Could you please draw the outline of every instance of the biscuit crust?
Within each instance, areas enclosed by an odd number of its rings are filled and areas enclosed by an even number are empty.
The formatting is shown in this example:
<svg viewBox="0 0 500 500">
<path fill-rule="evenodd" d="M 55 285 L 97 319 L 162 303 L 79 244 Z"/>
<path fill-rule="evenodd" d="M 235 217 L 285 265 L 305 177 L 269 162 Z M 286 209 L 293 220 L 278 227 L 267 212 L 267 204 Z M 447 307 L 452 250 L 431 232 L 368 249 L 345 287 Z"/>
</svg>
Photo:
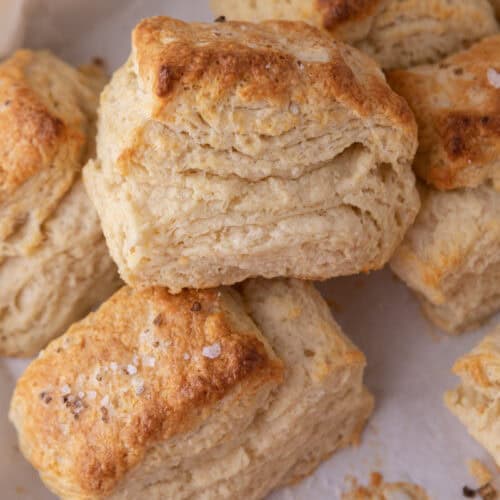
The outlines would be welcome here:
<svg viewBox="0 0 500 500">
<path fill-rule="evenodd" d="M 453 372 L 461 378 L 461 383 L 455 390 L 449 391 L 445 394 L 445 402 L 450 411 L 455 414 L 466 427 L 470 434 L 490 452 L 496 462 L 500 467 L 500 420 L 498 411 L 500 392 L 500 325 L 497 325 L 472 351 L 456 361 L 453 367 Z"/>
<path fill-rule="evenodd" d="M 224 15 L 231 19 L 258 21 L 269 19 L 280 19 L 301 20 L 324 29 L 336 38 L 355 45 L 375 59 L 384 69 L 409 67 L 419 64 L 435 62 L 450 54 L 458 51 L 488 35 L 498 32 L 498 27 L 492 7 L 487 0 L 479 0 L 472 2 L 468 0 L 278 0 L 212 0 L 212 8 L 216 15 Z"/>
<path fill-rule="evenodd" d="M 500 34 L 479 42 L 468 50 L 456 54 L 433 66 L 422 66 L 406 70 L 398 70 L 387 73 L 392 88 L 407 100 L 415 114 L 419 127 L 419 147 L 414 164 L 417 175 L 426 182 L 440 190 L 446 190 L 464 187 L 475 187 L 489 180 L 500 186 L 500 92 L 493 75 L 500 71 Z"/>
</svg>

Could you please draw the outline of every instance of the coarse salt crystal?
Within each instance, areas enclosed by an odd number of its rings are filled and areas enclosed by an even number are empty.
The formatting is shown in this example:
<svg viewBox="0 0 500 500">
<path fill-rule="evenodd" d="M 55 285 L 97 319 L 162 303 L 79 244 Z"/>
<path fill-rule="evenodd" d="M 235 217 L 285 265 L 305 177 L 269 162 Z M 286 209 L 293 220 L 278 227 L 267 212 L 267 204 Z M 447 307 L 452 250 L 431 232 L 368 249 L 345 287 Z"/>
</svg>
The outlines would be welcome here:
<svg viewBox="0 0 500 500">
<path fill-rule="evenodd" d="M 190 359 L 190 357 L 189 353 L 184 353 L 183 357 L 186 361 Z"/>
<path fill-rule="evenodd" d="M 135 365 L 129 364 L 127 367 L 127 372 L 129 375 L 133 375 L 137 373 L 137 369 Z"/>
<path fill-rule="evenodd" d="M 265 66 L 265 69 L 269 70 L 271 67 L 271 63 L 267 63 Z"/>
<path fill-rule="evenodd" d="M 215 343 L 211 345 L 203 347 L 202 352 L 203 356 L 208 357 L 206 358 L 214 359 L 220 356 L 221 352 L 221 347 L 219 343 Z"/>
<path fill-rule="evenodd" d="M 109 403 L 109 397 L 110 396 L 106 395 L 102 398 L 101 403 L 102 406 L 107 406 Z"/>
<path fill-rule="evenodd" d="M 296 103 L 292 103 L 290 106 L 290 110 L 292 114 L 296 115 L 299 114 L 299 110 L 300 112 L 298 105 Z"/>
<path fill-rule="evenodd" d="M 60 390 L 61 394 L 66 395 L 70 394 L 71 390 L 69 386 L 66 384 L 62 386 Z"/>
<path fill-rule="evenodd" d="M 95 399 L 97 394 L 96 393 L 95 391 L 90 391 L 87 393 L 87 397 L 89 400 L 93 400 Z"/>
<path fill-rule="evenodd" d="M 137 355 L 135 354 L 134 354 L 132 359 L 132 363 L 137 366 L 139 362 L 139 359 Z"/>
<path fill-rule="evenodd" d="M 150 367 L 154 367 L 156 361 L 154 357 L 150 356 L 145 356 L 143 359 L 143 364 L 146 366 Z"/>
<path fill-rule="evenodd" d="M 489 82 L 494 88 L 499 89 L 500 89 L 500 72 L 497 71 L 493 68 L 489 68 L 487 72 L 487 77 Z"/>
<path fill-rule="evenodd" d="M 78 397 L 81 399 L 83 399 L 85 396 L 85 392 L 81 391 L 78 393 Z"/>
<path fill-rule="evenodd" d="M 142 394 L 144 391 L 144 382 L 142 379 L 138 378 L 134 378 L 132 381 L 133 387 L 134 385 L 135 393 L 138 395 Z"/>
<path fill-rule="evenodd" d="M 118 366 L 116 362 L 111 362 L 110 365 L 110 369 L 114 372 L 116 372 L 118 368 Z"/>
</svg>

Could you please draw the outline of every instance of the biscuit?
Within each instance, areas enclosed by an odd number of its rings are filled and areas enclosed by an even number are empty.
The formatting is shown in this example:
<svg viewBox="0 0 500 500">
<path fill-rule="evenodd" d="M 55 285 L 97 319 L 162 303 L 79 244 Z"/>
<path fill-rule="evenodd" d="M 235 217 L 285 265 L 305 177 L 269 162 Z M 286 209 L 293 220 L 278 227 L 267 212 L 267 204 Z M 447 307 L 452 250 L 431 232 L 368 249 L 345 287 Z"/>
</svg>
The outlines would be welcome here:
<svg viewBox="0 0 500 500">
<path fill-rule="evenodd" d="M 487 0 L 294 0 L 212 0 L 212 7 L 215 15 L 224 15 L 231 19 L 258 21 L 269 19 L 278 19 L 301 20 L 326 30 L 335 37 L 356 46 L 374 58 L 385 68 L 402 68 L 419 64 L 435 62 L 452 53 L 460 50 L 480 39 L 499 31 L 493 10 Z"/>
<path fill-rule="evenodd" d="M 448 408 L 464 424 L 471 435 L 490 452 L 499 467 L 500 465 L 500 417 L 499 413 L 500 393 L 500 325 L 498 325 L 483 341 L 468 354 L 457 360 L 453 368 L 454 373 L 460 377 L 461 383 L 455 390 L 449 391 L 445 394 L 445 403 Z"/>
<path fill-rule="evenodd" d="M 416 124 L 404 100 L 391 91 L 378 67 L 366 56 L 306 24 L 289 22 L 189 24 L 164 17 L 143 20 L 134 31 L 132 57 L 115 75 L 102 94 L 97 139 L 98 158 L 84 167 L 84 181 L 101 219 L 108 246 L 123 279 L 131 286 L 165 286 L 175 293 L 186 287 L 203 288 L 232 284 L 253 276 L 322 279 L 380 268 L 388 260 L 417 213 L 419 202 L 410 165 L 416 149 Z"/>
<path fill-rule="evenodd" d="M 116 269 L 107 253 L 97 214 L 85 193 L 81 179 L 81 168 L 95 148 L 95 125 L 98 96 L 105 80 L 103 71 L 94 64 L 76 71 L 48 52 L 21 50 L 0 65 L 0 153 L 2 160 L 0 171 L 0 354 L 18 356 L 34 354 L 53 337 L 64 332 L 71 322 L 82 317 L 94 304 L 93 299 L 106 298 L 119 284 Z"/>
<path fill-rule="evenodd" d="M 396 70 L 388 73 L 388 80 L 394 90 L 407 100 L 415 114 L 419 127 L 419 147 L 415 159 L 414 168 L 418 176 L 430 185 L 442 190 L 478 186 L 491 178 L 500 189 L 500 34 L 483 40 L 467 50 L 454 55 L 435 65 L 422 66 L 406 70 Z"/>
<path fill-rule="evenodd" d="M 390 265 L 393 271 L 416 292 L 428 317 L 441 328 L 451 333 L 456 333 L 476 327 L 500 308 L 500 193 L 491 186 L 486 185 L 473 189 L 466 189 L 443 192 L 421 186 L 422 208 L 415 222 L 391 260 Z"/>
<path fill-rule="evenodd" d="M 28 368 L 17 384 L 9 413 L 17 429 L 22 451 L 51 490 L 64 499 L 143 498 L 207 499 L 262 498 L 272 489 L 310 474 L 319 463 L 337 449 L 357 440 L 374 402 L 362 384 L 365 356 L 341 333 L 326 304 L 311 283 L 294 280 L 252 280 L 235 289 L 188 290 L 172 296 L 163 288 L 138 289 L 122 288 L 96 311 L 71 327 L 66 334 L 52 342 Z"/>
<path fill-rule="evenodd" d="M 369 487 L 359 486 L 356 480 L 352 481 L 352 487 L 350 491 L 342 495 L 342 500 L 431 500 L 423 488 L 415 484 L 406 482 L 401 482 L 391 483 L 385 482 L 383 476 L 378 473 L 372 473 Z"/>
<path fill-rule="evenodd" d="M 494 8 L 498 19 L 499 17 L 500 19 L 500 0 L 490 0 L 490 1 Z"/>
<path fill-rule="evenodd" d="M 11 356 L 33 356 L 55 336 L 64 332 L 70 324 L 81 318 L 118 288 L 120 283 L 115 265 L 109 255 L 96 213 L 84 189 L 82 181 L 78 179 L 68 193 L 60 202 L 55 212 L 43 225 L 44 241 L 37 249 L 27 256 L 8 257 L 0 266 L 0 353 Z"/>
</svg>

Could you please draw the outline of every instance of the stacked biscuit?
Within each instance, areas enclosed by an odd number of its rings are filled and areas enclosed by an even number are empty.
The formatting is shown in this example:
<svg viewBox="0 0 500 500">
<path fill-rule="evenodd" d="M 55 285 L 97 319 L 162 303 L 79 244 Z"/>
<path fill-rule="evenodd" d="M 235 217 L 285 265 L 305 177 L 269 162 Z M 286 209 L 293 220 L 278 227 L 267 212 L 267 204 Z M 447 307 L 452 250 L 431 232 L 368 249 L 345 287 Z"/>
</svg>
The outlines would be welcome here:
<svg viewBox="0 0 500 500">
<path fill-rule="evenodd" d="M 419 123 L 419 145 L 414 164 L 415 171 L 424 182 L 421 187 L 422 208 L 414 225 L 391 260 L 391 267 L 419 296 L 425 313 L 440 327 L 452 333 L 472 328 L 500 309 L 500 39 L 500 35 L 494 35 L 474 45 L 469 49 L 447 58 L 440 63 L 390 72 L 388 78 L 393 88 L 407 99 Z"/>
<path fill-rule="evenodd" d="M 301 479 L 336 450 L 357 441 L 374 404 L 363 383 L 365 357 L 340 330 L 323 299 L 310 282 L 377 269 L 388 263 L 419 293 L 430 316 L 451 329 L 475 324 L 498 308 L 499 199 L 499 152 L 497 73 L 500 36 L 493 36 L 437 65 L 390 72 L 389 81 L 410 103 L 392 91 L 377 61 L 386 69 L 436 60 L 498 30 L 489 2 L 428 2 L 424 17 L 421 2 L 353 1 L 238 2 L 218 0 L 215 8 L 229 17 L 304 19 L 307 23 L 291 21 L 187 23 L 162 16 L 144 20 L 133 30 L 131 55 L 102 91 L 95 135 L 97 98 L 105 81 L 96 66 L 72 69 L 48 53 L 19 52 L 0 65 L 0 126 L 10 132 L 0 142 L 6 163 L 0 170 L 0 352 L 9 355 L 31 355 L 66 330 L 42 351 L 17 383 L 10 410 L 24 456 L 38 469 L 45 484 L 63 499 L 130 498 L 261 498 L 278 486 Z M 115 265 L 126 284 L 87 317 L 87 312 L 119 287 Z M 422 211 L 411 165 L 422 179 L 435 187 L 421 185 Z M 432 84 L 446 84 L 441 103 Z M 469 84 L 468 101 L 454 100 Z M 408 492 L 424 499 L 421 489 L 409 487 Z"/>
</svg>

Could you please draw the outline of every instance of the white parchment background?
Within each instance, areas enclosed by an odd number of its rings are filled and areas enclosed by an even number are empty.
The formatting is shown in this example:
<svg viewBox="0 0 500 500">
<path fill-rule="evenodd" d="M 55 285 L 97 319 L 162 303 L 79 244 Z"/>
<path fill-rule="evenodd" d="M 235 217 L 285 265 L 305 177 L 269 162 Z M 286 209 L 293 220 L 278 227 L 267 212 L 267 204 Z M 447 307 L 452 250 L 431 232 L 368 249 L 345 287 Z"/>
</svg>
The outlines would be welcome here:
<svg viewBox="0 0 500 500">
<path fill-rule="evenodd" d="M 334 280 L 319 286 L 331 304 L 335 316 L 346 332 L 367 355 L 366 383 L 376 398 L 376 411 L 367 428 L 360 447 L 342 451 L 321 466 L 316 474 L 295 487 L 282 490 L 272 495 L 273 500 L 298 499 L 337 499 L 348 474 L 365 481 L 371 471 L 380 471 L 389 480 L 403 480 L 414 481 L 424 486 L 435 500 L 457 500 L 462 498 L 461 489 L 465 483 L 474 484 L 467 472 L 466 461 L 471 458 L 479 458 L 492 465 L 491 459 L 466 433 L 464 429 L 442 405 L 442 392 L 458 383 L 449 370 L 455 359 L 467 351 L 480 340 L 486 329 L 457 338 L 446 337 L 422 318 L 417 304 L 407 289 L 386 270 L 372 274 Z M 95 56 L 103 57 L 112 71 L 125 60 L 130 50 L 130 31 L 140 18 L 161 14 L 189 20 L 212 20 L 207 0 L 28 0 L 24 25 L 16 13 L 23 0 L 0 0 L 0 55 L 8 30 L 13 44 L 19 45 L 24 34 L 24 45 L 31 48 L 49 48 L 71 63 L 83 63 Z M 14 431 L 7 419 L 8 406 L 15 379 L 26 365 L 24 361 L 0 360 L 0 442 L 2 446 L 0 457 L 0 498 L 4 500 L 27 499 L 46 500 L 54 498 L 42 485 L 33 469 L 23 460 L 17 448 Z M 7 13 L 13 6 L 16 11 L 7 21 Z M 13 25 L 19 21 L 19 30 Z"/>
</svg>

